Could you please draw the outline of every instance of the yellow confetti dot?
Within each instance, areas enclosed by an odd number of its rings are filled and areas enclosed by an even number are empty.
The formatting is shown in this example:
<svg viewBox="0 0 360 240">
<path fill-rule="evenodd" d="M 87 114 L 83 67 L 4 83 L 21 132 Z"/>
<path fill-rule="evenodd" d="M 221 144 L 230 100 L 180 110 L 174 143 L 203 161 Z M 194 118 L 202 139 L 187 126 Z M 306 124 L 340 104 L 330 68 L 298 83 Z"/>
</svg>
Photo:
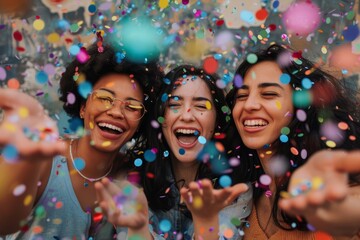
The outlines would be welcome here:
<svg viewBox="0 0 360 240">
<path fill-rule="evenodd" d="M 271 155 L 272 153 L 272 151 L 270 150 L 268 151 L 266 151 L 265 154 L 267 155 Z"/>
<path fill-rule="evenodd" d="M 169 1 L 167 0 L 159 0 L 158 4 L 161 9 L 165 9 L 164 8 L 168 7 L 169 3 Z"/>
<path fill-rule="evenodd" d="M 94 124 L 91 120 L 89 123 L 89 127 L 90 129 L 94 129 Z"/>
<path fill-rule="evenodd" d="M 312 189 L 316 190 L 321 188 L 323 186 L 323 182 L 322 178 L 318 177 L 314 177 L 312 181 Z"/>
<path fill-rule="evenodd" d="M 32 199 L 32 196 L 31 195 L 27 195 L 24 200 L 24 205 L 27 206 L 31 203 Z"/>
<path fill-rule="evenodd" d="M 102 146 L 107 147 L 111 145 L 111 141 L 106 141 L 102 143 Z"/>
<path fill-rule="evenodd" d="M 336 143 L 334 141 L 330 140 L 328 140 L 327 142 L 326 140 L 326 145 L 331 148 L 332 148 L 336 147 Z"/>
<path fill-rule="evenodd" d="M 206 109 L 211 110 L 212 109 L 212 105 L 210 101 L 206 101 L 205 105 L 206 107 Z"/>
<path fill-rule="evenodd" d="M 52 33 L 47 36 L 47 41 L 50 43 L 56 43 L 60 41 L 60 37 L 58 33 Z"/>
<path fill-rule="evenodd" d="M 291 194 L 286 191 L 281 191 L 280 193 L 280 197 L 287 199 L 287 198 L 291 198 Z"/>
<path fill-rule="evenodd" d="M 16 125 L 9 123 L 4 123 L 4 128 L 9 131 L 11 132 L 15 132 L 17 129 Z"/>
<path fill-rule="evenodd" d="M 33 22 L 33 26 L 35 30 L 39 31 L 43 30 L 45 26 L 45 22 L 41 19 L 38 19 Z"/>
<path fill-rule="evenodd" d="M 117 21 L 119 19 L 118 16 L 112 16 L 111 20 L 113 21 Z"/>
<path fill-rule="evenodd" d="M 280 109 L 282 108 L 281 102 L 277 100 L 275 102 L 277 108 Z"/>
<path fill-rule="evenodd" d="M 29 110 L 28 109 L 24 107 L 20 107 L 18 112 L 20 117 L 23 118 L 24 118 L 28 117 L 29 113 Z"/>
<path fill-rule="evenodd" d="M 62 223 L 62 219 L 60 218 L 55 218 L 57 219 L 53 219 L 53 224 L 54 224 L 58 225 Z"/>
<path fill-rule="evenodd" d="M 193 202 L 194 209 L 195 208 L 201 208 L 203 206 L 203 202 L 201 198 L 199 197 L 194 197 Z"/>
<path fill-rule="evenodd" d="M 327 52 L 328 52 L 326 47 L 324 46 L 322 46 L 321 51 L 323 54 L 327 54 Z"/>
</svg>

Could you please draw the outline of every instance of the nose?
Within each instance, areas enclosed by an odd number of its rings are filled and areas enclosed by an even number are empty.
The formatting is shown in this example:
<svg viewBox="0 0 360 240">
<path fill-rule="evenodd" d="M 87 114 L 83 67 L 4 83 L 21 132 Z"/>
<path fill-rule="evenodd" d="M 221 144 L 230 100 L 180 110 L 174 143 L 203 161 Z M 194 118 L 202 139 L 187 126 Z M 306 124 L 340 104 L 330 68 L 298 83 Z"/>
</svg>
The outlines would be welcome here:
<svg viewBox="0 0 360 240">
<path fill-rule="evenodd" d="M 194 117 L 195 112 L 194 110 L 189 107 L 190 108 L 186 108 L 182 110 L 180 117 L 181 120 L 186 121 L 194 121 L 195 119 L 195 115 Z"/>
<path fill-rule="evenodd" d="M 262 107 L 261 106 L 258 96 L 255 94 L 250 94 L 246 100 L 245 99 L 244 108 L 247 112 L 248 111 L 258 110 Z"/>
<path fill-rule="evenodd" d="M 111 107 L 107 110 L 107 114 L 110 115 L 115 118 L 125 118 L 125 115 L 123 109 L 123 103 L 120 101 L 114 101 L 114 102 Z"/>
</svg>

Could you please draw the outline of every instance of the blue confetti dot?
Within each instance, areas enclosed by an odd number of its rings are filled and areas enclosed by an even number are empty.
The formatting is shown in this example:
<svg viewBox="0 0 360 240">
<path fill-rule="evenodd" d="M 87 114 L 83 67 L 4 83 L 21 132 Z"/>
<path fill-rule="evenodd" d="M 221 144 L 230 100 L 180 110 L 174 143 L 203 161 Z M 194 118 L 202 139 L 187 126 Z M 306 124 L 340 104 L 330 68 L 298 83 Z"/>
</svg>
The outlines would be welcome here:
<svg viewBox="0 0 360 240">
<path fill-rule="evenodd" d="M 88 10 L 90 13 L 95 13 L 97 9 L 95 5 L 94 4 L 90 4 L 92 5 L 89 5 Z"/>
<path fill-rule="evenodd" d="M 279 6 L 279 0 L 278 2 L 277 0 L 273 2 L 273 8 L 278 8 Z"/>
<path fill-rule="evenodd" d="M 281 136 L 280 134 L 280 141 L 284 143 L 288 142 L 288 136 L 282 134 Z"/>
<path fill-rule="evenodd" d="M 220 177 L 219 182 L 219 183 L 222 187 L 226 187 L 231 186 L 232 182 L 231 178 L 229 176 L 225 175 L 224 175 Z"/>
<path fill-rule="evenodd" d="M 84 169 L 86 164 L 85 165 L 85 161 L 81 158 L 75 158 L 74 161 L 75 168 L 80 171 Z"/>
<path fill-rule="evenodd" d="M 80 47 L 77 45 L 72 45 L 69 50 L 69 51 L 71 55 L 76 56 L 80 51 Z"/>
<path fill-rule="evenodd" d="M 195 136 L 199 135 L 199 131 L 195 130 L 194 134 Z"/>
<path fill-rule="evenodd" d="M 85 81 L 81 83 L 80 83 L 78 87 L 78 91 L 81 96 L 86 99 L 88 96 L 92 91 L 92 86 L 90 82 Z"/>
<path fill-rule="evenodd" d="M 310 89 L 312 86 L 313 82 L 308 78 L 304 78 L 303 80 L 302 78 L 302 86 L 306 89 Z"/>
<path fill-rule="evenodd" d="M 161 101 L 164 102 L 166 102 L 168 99 L 168 94 L 164 93 L 161 97 Z"/>
<path fill-rule="evenodd" d="M 151 150 L 146 150 L 144 154 L 144 156 L 145 160 L 149 162 L 153 162 L 156 158 L 156 154 Z"/>
<path fill-rule="evenodd" d="M 185 153 L 185 150 L 182 148 L 179 149 L 179 154 L 182 155 L 186 154 Z"/>
<path fill-rule="evenodd" d="M 16 147 L 12 145 L 9 145 L 5 146 L 3 150 L 2 155 L 4 157 L 5 161 L 12 162 L 16 161 L 18 158 L 18 152 Z"/>
<path fill-rule="evenodd" d="M 200 137 L 199 135 L 198 140 L 200 144 L 205 144 L 207 140 L 206 139 L 205 137 L 201 136 Z"/>
<path fill-rule="evenodd" d="M 36 78 L 37 82 L 40 84 L 44 84 L 48 82 L 48 75 L 43 71 L 39 71 L 38 73 L 37 71 Z"/>
<path fill-rule="evenodd" d="M 217 54 L 214 55 L 214 57 L 216 60 L 220 60 L 222 58 L 222 54 L 217 53 Z"/>
<path fill-rule="evenodd" d="M 69 126 L 70 130 L 74 131 L 72 132 L 77 132 L 78 128 L 82 127 L 83 125 L 83 123 L 81 119 L 76 117 L 72 118 L 69 121 Z"/>
<path fill-rule="evenodd" d="M 162 232 L 166 232 L 170 231 L 171 227 L 171 222 L 169 220 L 165 219 L 164 219 L 160 221 L 159 226 L 159 227 Z"/>
<path fill-rule="evenodd" d="M 138 158 L 134 160 L 134 164 L 136 167 L 140 167 L 141 166 L 143 162 L 142 159 Z"/>
<path fill-rule="evenodd" d="M 291 79 L 289 75 L 285 73 L 283 73 L 280 77 L 280 82 L 283 84 L 289 84 Z"/>
<path fill-rule="evenodd" d="M 169 150 L 168 152 L 167 150 L 163 152 L 163 156 L 166 157 L 170 156 L 169 155 Z"/>
<path fill-rule="evenodd" d="M 253 12 L 246 10 L 242 10 L 240 13 L 240 18 L 244 21 L 250 23 L 254 23 L 255 21 L 255 17 L 253 13 Z"/>
<path fill-rule="evenodd" d="M 165 84 L 170 85 L 171 81 L 169 80 L 171 79 L 165 78 L 163 80 Z"/>
<path fill-rule="evenodd" d="M 346 41 L 352 41 L 356 39 L 359 35 L 359 29 L 357 25 L 350 25 L 352 26 L 348 26 L 347 29 L 342 32 L 343 36 Z"/>
</svg>

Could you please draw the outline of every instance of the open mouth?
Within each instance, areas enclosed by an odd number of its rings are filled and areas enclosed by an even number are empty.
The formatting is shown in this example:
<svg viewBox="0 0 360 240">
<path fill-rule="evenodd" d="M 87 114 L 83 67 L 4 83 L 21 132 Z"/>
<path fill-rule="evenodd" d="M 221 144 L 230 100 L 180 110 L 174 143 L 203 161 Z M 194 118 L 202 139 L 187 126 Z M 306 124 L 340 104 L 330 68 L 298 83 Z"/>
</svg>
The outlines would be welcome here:
<svg viewBox="0 0 360 240">
<path fill-rule="evenodd" d="M 105 123 L 101 122 L 97 124 L 100 129 L 105 132 L 107 132 L 113 134 L 119 134 L 123 133 L 123 129 L 120 128 L 111 124 L 107 123 Z"/>
<path fill-rule="evenodd" d="M 194 144 L 197 140 L 199 135 L 199 131 L 198 131 L 194 129 L 177 129 L 174 134 L 180 143 L 184 145 L 190 145 Z"/>
<path fill-rule="evenodd" d="M 258 120 L 245 120 L 243 123 L 244 126 L 250 128 L 255 128 L 267 126 L 269 123 L 267 121 L 260 119 L 256 119 Z"/>
</svg>

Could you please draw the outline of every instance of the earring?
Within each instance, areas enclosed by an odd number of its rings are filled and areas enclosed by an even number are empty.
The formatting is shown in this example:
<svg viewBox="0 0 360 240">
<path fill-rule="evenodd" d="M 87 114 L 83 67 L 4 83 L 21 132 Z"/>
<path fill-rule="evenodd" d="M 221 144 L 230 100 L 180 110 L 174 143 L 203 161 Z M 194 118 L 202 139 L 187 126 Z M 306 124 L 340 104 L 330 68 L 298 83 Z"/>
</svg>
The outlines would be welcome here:
<svg viewBox="0 0 360 240">
<path fill-rule="evenodd" d="M 84 117 L 82 113 L 80 115 L 81 120 L 82 119 L 84 118 Z"/>
</svg>

